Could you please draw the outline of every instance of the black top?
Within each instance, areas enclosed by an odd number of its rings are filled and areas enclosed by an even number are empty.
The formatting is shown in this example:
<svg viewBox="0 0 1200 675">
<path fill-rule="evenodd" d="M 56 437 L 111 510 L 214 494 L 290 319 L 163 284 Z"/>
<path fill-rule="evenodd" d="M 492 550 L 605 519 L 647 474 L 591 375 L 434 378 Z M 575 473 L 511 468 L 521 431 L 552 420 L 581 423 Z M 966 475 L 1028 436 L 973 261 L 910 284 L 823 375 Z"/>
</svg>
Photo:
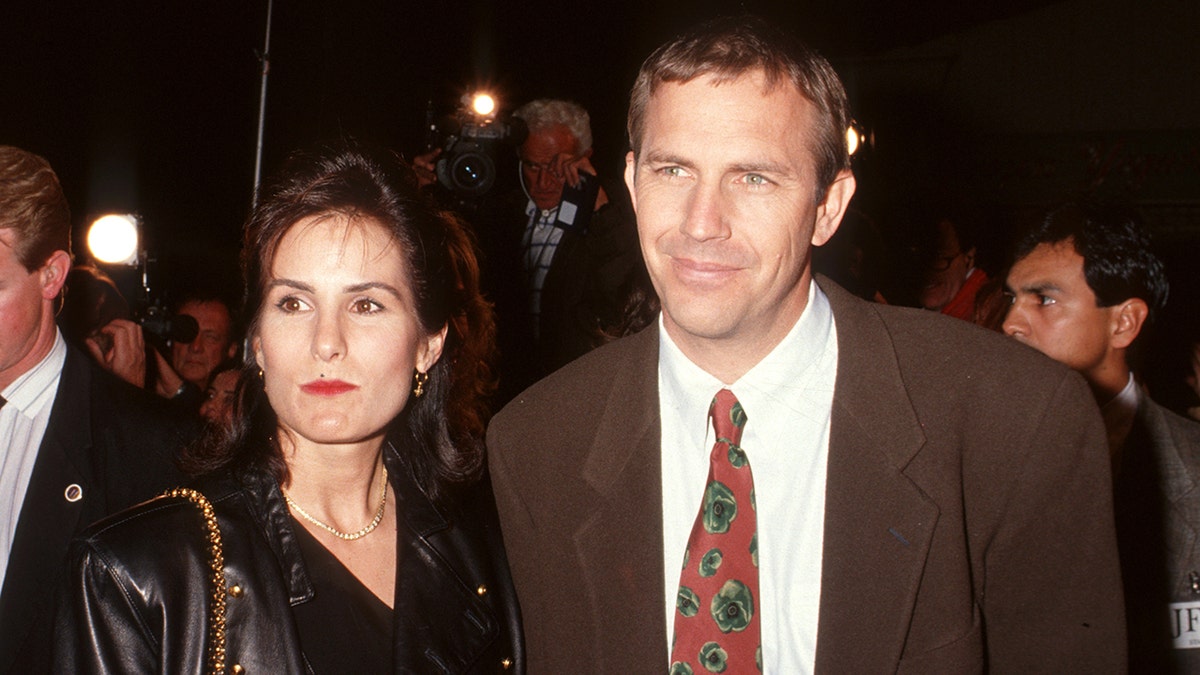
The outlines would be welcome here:
<svg viewBox="0 0 1200 675">
<path fill-rule="evenodd" d="M 300 523 L 293 518 L 293 528 L 314 589 L 314 600 L 292 607 L 303 652 L 314 673 L 384 673 L 392 671 L 393 611 L 371 591 Z"/>
</svg>

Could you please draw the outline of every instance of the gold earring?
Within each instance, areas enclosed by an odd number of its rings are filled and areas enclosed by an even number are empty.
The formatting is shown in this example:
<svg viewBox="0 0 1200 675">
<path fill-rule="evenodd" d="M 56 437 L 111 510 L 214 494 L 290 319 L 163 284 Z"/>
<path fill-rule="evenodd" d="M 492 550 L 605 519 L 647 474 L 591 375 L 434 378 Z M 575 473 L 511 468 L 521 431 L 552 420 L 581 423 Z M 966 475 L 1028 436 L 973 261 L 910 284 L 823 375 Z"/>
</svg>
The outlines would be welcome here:
<svg viewBox="0 0 1200 675">
<path fill-rule="evenodd" d="M 424 388 L 429 379 L 428 372 L 414 371 L 414 382 L 413 393 L 414 397 L 419 398 L 425 393 Z"/>
</svg>

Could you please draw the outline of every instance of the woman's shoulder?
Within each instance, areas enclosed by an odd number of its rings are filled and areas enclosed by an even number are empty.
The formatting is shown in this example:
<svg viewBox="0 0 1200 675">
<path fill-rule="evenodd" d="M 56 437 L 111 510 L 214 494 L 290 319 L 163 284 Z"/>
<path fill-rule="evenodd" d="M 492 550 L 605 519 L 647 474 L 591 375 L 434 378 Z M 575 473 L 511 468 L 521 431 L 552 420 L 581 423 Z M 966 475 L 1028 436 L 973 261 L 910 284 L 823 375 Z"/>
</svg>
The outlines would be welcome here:
<svg viewBox="0 0 1200 675">
<path fill-rule="evenodd" d="M 85 552 L 94 562 L 111 566 L 151 566 L 161 564 L 177 564 L 189 557 L 206 560 L 210 549 L 209 522 L 216 524 L 218 516 L 222 522 L 240 517 L 244 496 L 233 480 L 204 481 L 196 488 L 178 488 L 109 516 L 89 526 L 73 542 L 74 558 Z"/>
</svg>

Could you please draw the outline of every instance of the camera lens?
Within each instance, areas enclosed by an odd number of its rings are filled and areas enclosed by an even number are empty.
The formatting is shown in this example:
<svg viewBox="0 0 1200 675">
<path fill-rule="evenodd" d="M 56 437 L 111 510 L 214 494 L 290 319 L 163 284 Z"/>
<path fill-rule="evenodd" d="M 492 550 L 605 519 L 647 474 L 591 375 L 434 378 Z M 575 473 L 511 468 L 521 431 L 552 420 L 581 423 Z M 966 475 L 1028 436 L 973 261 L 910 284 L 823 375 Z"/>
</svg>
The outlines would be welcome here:
<svg viewBox="0 0 1200 675">
<path fill-rule="evenodd" d="M 475 196 L 484 194 L 490 189 L 495 180 L 496 175 L 494 161 L 485 154 L 471 151 L 463 153 L 452 159 L 449 164 L 448 171 L 451 189 L 461 195 L 468 196 Z"/>
<path fill-rule="evenodd" d="M 471 189 L 476 187 L 485 180 L 486 176 L 485 168 L 481 164 L 479 157 L 470 155 L 460 158 L 453 168 L 453 175 L 455 183 L 463 189 Z"/>
</svg>

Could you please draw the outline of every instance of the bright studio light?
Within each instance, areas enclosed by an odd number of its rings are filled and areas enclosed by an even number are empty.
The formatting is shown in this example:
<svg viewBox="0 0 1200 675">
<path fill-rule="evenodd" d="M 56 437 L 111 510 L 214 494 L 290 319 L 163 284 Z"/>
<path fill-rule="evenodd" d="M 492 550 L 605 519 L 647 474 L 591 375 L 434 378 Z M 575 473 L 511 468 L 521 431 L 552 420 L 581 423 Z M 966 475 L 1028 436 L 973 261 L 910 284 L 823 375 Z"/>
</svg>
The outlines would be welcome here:
<svg viewBox="0 0 1200 675">
<path fill-rule="evenodd" d="M 135 265 L 138 261 L 139 239 L 139 226 L 137 217 L 130 214 L 108 214 L 97 219 L 90 227 L 87 236 L 87 246 L 93 257 L 101 263 Z"/>
<path fill-rule="evenodd" d="M 491 115 L 495 110 L 496 106 L 494 98 L 486 93 L 477 93 L 472 97 L 471 104 L 472 110 L 477 114 L 483 116 Z"/>
</svg>

